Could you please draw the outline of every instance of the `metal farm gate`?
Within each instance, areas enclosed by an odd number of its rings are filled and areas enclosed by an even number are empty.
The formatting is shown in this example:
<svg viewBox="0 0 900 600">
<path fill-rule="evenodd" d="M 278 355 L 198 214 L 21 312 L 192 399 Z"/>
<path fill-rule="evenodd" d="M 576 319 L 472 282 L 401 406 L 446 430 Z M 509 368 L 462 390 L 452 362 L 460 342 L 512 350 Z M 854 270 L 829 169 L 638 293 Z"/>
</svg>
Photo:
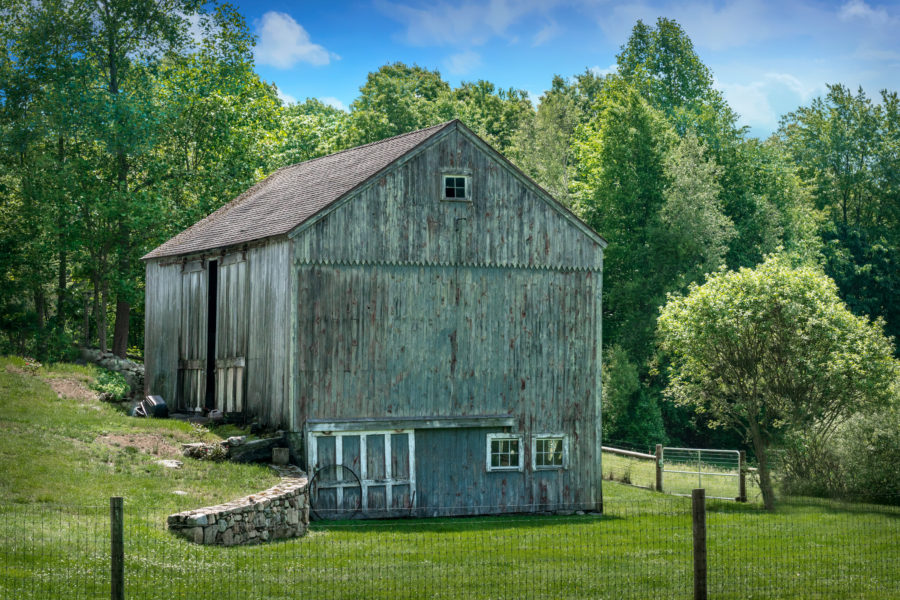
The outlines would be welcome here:
<svg viewBox="0 0 900 600">
<path fill-rule="evenodd" d="M 706 497 L 732 500 L 744 498 L 746 493 L 742 488 L 741 472 L 743 467 L 741 452 L 737 450 L 721 450 L 663 447 L 660 461 L 665 480 L 665 492 L 677 495 L 690 496 L 693 488 L 706 488 Z"/>
</svg>

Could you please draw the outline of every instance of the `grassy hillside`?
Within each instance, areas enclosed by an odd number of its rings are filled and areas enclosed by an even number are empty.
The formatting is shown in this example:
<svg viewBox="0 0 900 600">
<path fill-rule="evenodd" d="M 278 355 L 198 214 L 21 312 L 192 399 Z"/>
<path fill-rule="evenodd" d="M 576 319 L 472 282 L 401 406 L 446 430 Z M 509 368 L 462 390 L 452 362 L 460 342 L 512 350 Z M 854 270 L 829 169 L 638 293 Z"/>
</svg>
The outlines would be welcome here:
<svg viewBox="0 0 900 600">
<path fill-rule="evenodd" d="M 20 359 L 0 358 L 0 578 L 0 598 L 108 598 L 108 496 L 126 497 L 126 590 L 128 598 L 247 599 L 299 598 L 691 598 L 691 521 L 689 500 L 605 481 L 605 515 L 404 520 L 315 524 L 305 538 L 252 547 L 214 548 L 190 544 L 165 531 L 166 514 L 224 501 L 268 487 L 276 480 L 264 467 L 185 460 L 182 470 L 168 470 L 154 463 L 197 436 L 188 425 L 172 421 L 135 419 L 94 399 L 86 388 L 94 374 L 93 369 L 65 365 L 43 368 L 31 376 Z M 757 506 L 723 502 L 708 503 L 710 598 L 900 598 L 900 509 L 795 499 L 783 502 L 775 513 L 764 513 Z"/>
<path fill-rule="evenodd" d="M 106 505 L 110 496 L 121 495 L 153 516 L 225 501 L 271 486 L 278 480 L 267 468 L 259 466 L 187 461 L 184 469 L 172 470 L 156 464 L 157 459 L 180 458 L 180 444 L 198 440 L 189 424 L 172 420 L 137 419 L 126 415 L 120 408 L 97 401 L 89 386 L 96 374 L 95 368 L 73 365 L 42 366 L 33 376 L 20 358 L 0 358 L 0 473 L 0 499 L 18 503 L 53 503 L 84 507 Z M 185 491 L 188 495 L 175 495 L 176 490 Z M 207 432 L 206 437 L 213 439 L 218 437 Z"/>
</svg>

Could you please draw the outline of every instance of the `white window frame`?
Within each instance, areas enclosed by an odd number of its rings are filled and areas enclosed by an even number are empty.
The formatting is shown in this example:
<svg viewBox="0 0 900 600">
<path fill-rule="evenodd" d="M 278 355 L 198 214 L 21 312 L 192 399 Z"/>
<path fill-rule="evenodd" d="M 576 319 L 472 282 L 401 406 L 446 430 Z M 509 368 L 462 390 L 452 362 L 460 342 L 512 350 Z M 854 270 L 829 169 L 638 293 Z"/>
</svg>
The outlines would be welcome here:
<svg viewBox="0 0 900 600">
<path fill-rule="evenodd" d="M 343 456 L 342 446 L 344 436 L 359 437 L 360 453 L 360 464 L 358 476 L 361 488 L 361 507 L 363 512 L 368 511 L 368 489 L 372 486 L 385 486 L 386 511 L 402 510 L 392 508 L 393 498 L 392 499 L 393 486 L 408 486 L 413 509 L 416 502 L 415 429 L 398 429 L 396 430 L 357 430 L 310 432 L 307 438 L 307 473 L 314 474 L 319 467 L 318 460 L 318 439 L 332 436 L 335 440 L 335 465 L 342 466 Z M 391 435 L 403 434 L 408 435 L 409 479 L 395 479 L 391 471 Z M 367 455 L 367 439 L 369 435 L 384 435 L 385 479 L 372 479 L 367 472 L 368 461 Z M 343 504 L 343 487 L 355 487 L 355 483 L 349 480 L 346 486 L 335 485 L 338 506 Z"/>
<path fill-rule="evenodd" d="M 568 435 L 561 433 L 541 433 L 532 436 L 531 453 L 532 465 L 532 469 L 536 471 L 565 469 L 569 469 L 569 450 Z M 537 465 L 537 454 L 538 440 L 546 440 L 548 439 L 557 439 L 562 441 L 562 465 Z"/>
<path fill-rule="evenodd" d="M 486 436 L 486 470 L 489 472 L 520 472 L 524 470 L 524 457 L 523 436 L 519 434 L 501 433 L 488 433 Z M 496 440 L 498 441 L 509 440 L 515 440 L 518 444 L 518 465 L 502 466 L 492 466 L 492 442 Z"/>
<path fill-rule="evenodd" d="M 453 202 L 464 202 L 468 203 L 472 202 L 472 179 L 471 174 L 463 172 L 445 171 L 441 175 L 440 181 L 441 189 L 441 193 L 440 191 L 442 201 Z M 451 198 L 446 196 L 446 177 L 463 178 L 465 182 L 465 198 Z"/>
</svg>

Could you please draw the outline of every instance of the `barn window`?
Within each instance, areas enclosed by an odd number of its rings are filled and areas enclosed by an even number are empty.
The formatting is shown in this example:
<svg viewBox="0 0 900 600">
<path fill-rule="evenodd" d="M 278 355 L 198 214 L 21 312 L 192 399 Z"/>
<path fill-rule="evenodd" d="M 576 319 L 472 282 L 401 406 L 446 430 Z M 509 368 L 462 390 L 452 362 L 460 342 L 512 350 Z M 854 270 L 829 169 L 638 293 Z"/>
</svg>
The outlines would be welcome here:
<svg viewBox="0 0 900 600">
<path fill-rule="evenodd" d="M 532 452 L 532 466 L 534 470 L 568 468 L 568 449 L 567 439 L 565 435 L 540 434 L 533 437 Z"/>
<path fill-rule="evenodd" d="M 487 434 L 487 471 L 521 471 L 523 468 L 522 440 L 521 436 L 506 434 Z"/>
<path fill-rule="evenodd" d="M 444 200 L 467 201 L 471 200 L 471 194 L 469 177 L 462 174 L 445 174 L 443 177 L 443 196 Z"/>
</svg>

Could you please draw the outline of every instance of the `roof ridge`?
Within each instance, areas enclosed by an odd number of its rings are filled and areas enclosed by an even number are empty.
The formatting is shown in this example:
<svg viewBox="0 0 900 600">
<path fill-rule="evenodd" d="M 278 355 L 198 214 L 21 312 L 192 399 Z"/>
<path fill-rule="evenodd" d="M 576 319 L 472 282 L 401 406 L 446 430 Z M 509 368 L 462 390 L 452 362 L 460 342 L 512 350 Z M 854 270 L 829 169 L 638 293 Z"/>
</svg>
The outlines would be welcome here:
<svg viewBox="0 0 900 600">
<path fill-rule="evenodd" d="M 340 155 L 349 152 L 396 140 L 401 138 L 415 134 L 419 134 L 432 129 L 438 129 L 449 125 L 460 119 L 453 119 L 438 124 L 411 131 L 361 145 L 349 148 L 330 154 L 310 159 L 282 167 L 272 173 L 270 176 L 282 170 L 290 168 L 298 165 L 305 164 Z"/>
</svg>

